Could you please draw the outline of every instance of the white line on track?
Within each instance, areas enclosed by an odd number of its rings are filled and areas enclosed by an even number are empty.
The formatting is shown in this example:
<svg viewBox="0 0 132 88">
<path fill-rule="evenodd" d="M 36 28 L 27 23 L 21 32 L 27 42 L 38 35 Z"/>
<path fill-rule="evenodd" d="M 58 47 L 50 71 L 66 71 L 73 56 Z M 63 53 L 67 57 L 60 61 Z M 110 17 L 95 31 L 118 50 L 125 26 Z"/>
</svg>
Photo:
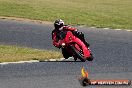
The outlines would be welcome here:
<svg viewBox="0 0 132 88">
<path fill-rule="evenodd" d="M 95 27 L 89 27 L 92 28 L 97 28 Z"/>
<path fill-rule="evenodd" d="M 37 60 L 31 60 L 29 61 L 24 61 L 12 62 L 4 62 L 0 63 L 0 65 L 4 65 L 11 64 L 16 64 L 25 63 L 29 63 L 40 62 Z"/>
<path fill-rule="evenodd" d="M 132 32 L 132 30 L 125 30 L 131 32 Z"/>
<path fill-rule="evenodd" d="M 114 29 L 117 30 L 123 30 L 121 29 Z"/>
<path fill-rule="evenodd" d="M 102 28 L 105 29 L 111 29 L 109 28 Z"/>
<path fill-rule="evenodd" d="M 16 64 L 29 63 L 41 62 L 41 61 L 37 60 L 31 60 L 29 61 L 24 61 L 12 62 L 4 62 L 0 63 L 0 65 L 5 65 L 12 64 Z M 61 58 L 59 59 L 51 59 L 42 61 L 43 62 L 47 62 L 46 61 L 48 62 L 49 61 L 53 62 L 51 61 L 63 61 L 64 59 L 65 58 Z"/>
</svg>

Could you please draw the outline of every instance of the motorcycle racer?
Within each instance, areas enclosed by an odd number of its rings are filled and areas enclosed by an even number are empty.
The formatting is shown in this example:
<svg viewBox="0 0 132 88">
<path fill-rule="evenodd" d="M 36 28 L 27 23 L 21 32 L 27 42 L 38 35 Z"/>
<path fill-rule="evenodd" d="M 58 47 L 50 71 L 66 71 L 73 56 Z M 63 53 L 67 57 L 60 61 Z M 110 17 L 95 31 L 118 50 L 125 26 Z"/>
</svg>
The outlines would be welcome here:
<svg viewBox="0 0 132 88">
<path fill-rule="evenodd" d="M 86 46 L 89 47 L 89 45 L 85 40 L 84 35 L 81 31 L 80 33 L 76 28 L 71 27 L 67 25 L 64 25 L 64 21 L 60 19 L 56 19 L 58 20 L 55 20 L 54 25 L 55 29 L 52 31 L 52 35 L 53 45 L 58 48 L 62 48 L 61 47 L 58 42 L 59 41 L 57 37 L 59 36 L 59 32 L 60 34 L 62 30 L 63 31 L 67 30 L 72 32 L 73 34 L 74 35 L 80 39 L 82 41 L 83 41 Z M 65 59 L 66 59 L 70 56 L 68 56 L 66 51 L 63 47 L 62 49 L 62 53 Z"/>
</svg>

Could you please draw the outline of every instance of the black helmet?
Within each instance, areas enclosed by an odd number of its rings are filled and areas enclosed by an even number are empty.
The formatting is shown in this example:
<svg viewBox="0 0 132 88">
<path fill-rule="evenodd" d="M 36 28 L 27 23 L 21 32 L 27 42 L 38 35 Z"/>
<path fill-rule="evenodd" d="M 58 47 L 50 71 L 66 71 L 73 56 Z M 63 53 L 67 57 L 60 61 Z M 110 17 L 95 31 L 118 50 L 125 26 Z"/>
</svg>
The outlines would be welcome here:
<svg viewBox="0 0 132 88">
<path fill-rule="evenodd" d="M 56 19 L 58 20 L 55 20 L 54 25 L 55 28 L 57 29 L 61 28 L 64 24 L 64 21 L 60 19 Z"/>
</svg>

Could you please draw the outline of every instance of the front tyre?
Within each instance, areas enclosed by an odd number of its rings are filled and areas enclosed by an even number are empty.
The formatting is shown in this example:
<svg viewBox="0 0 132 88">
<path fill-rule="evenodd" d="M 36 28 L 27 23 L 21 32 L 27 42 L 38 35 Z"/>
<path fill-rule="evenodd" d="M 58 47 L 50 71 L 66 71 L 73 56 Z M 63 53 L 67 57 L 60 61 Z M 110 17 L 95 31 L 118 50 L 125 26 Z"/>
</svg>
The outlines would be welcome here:
<svg viewBox="0 0 132 88">
<path fill-rule="evenodd" d="M 78 59 L 79 59 L 83 62 L 87 61 L 86 60 L 85 58 L 84 60 L 83 54 L 74 47 L 76 46 L 71 46 L 71 49 L 72 51 Z"/>
<path fill-rule="evenodd" d="M 67 59 L 71 56 L 64 47 L 63 49 L 62 47 L 62 54 L 65 59 Z"/>
</svg>

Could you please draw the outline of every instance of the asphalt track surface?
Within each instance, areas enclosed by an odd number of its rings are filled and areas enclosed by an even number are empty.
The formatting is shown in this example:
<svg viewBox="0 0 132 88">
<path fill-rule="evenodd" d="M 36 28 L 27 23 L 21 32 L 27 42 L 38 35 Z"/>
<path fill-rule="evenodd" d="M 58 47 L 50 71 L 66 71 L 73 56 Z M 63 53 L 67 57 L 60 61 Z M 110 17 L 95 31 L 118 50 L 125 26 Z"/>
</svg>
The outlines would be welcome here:
<svg viewBox="0 0 132 88">
<path fill-rule="evenodd" d="M 78 83 L 78 78 L 81 74 L 81 70 L 82 66 L 89 72 L 89 78 L 92 79 L 128 79 L 132 80 L 132 32 L 128 32 L 124 30 L 119 31 L 117 30 L 109 30 L 101 29 L 103 30 L 81 27 L 76 27 L 81 30 L 80 31 L 84 32 L 87 41 L 90 43 L 91 47 L 90 47 L 93 53 L 95 58 L 93 62 L 44 62 L 30 63 L 16 64 L 0 65 L 0 88 L 84 88 Z M 51 36 L 51 32 L 54 26 L 50 25 L 39 24 L 27 22 L 23 22 L 7 20 L 0 20 L 0 44 L 13 45 L 23 46 L 35 48 L 39 49 L 58 50 L 53 46 L 52 45 Z M 85 88 L 132 88 L 132 86 L 88 86 Z"/>
</svg>

